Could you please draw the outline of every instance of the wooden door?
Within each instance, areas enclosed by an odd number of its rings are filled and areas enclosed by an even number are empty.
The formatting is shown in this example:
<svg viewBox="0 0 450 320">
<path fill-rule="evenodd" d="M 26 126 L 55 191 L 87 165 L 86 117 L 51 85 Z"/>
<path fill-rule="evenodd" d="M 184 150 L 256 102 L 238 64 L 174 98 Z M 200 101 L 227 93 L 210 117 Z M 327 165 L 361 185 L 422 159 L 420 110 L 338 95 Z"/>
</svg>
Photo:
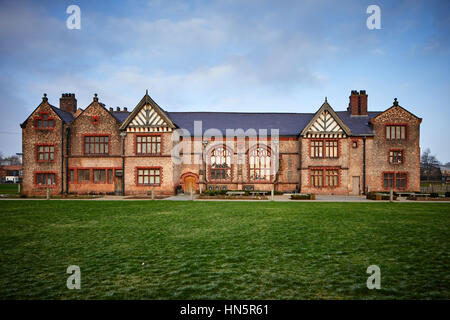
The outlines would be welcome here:
<svg viewBox="0 0 450 320">
<path fill-rule="evenodd" d="M 184 180 L 184 193 L 186 194 L 190 193 L 191 187 L 194 192 L 196 191 L 195 184 L 195 178 L 193 177 L 186 177 Z"/>
<path fill-rule="evenodd" d="M 358 176 L 353 176 L 353 182 L 352 195 L 360 195 L 360 177 Z"/>
<path fill-rule="evenodd" d="M 114 190 L 116 195 L 122 195 L 122 176 L 115 176 L 114 179 Z"/>
</svg>

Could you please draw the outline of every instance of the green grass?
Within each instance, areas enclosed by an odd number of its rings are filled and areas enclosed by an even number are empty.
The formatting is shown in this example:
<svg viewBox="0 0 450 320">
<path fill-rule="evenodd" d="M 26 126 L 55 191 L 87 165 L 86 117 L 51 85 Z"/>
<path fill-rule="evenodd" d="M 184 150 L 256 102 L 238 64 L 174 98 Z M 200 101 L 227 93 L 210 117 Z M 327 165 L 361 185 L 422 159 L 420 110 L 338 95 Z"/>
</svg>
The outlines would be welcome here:
<svg viewBox="0 0 450 320">
<path fill-rule="evenodd" d="M 0 194 L 18 194 L 18 185 L 16 184 L 0 184 Z"/>
<path fill-rule="evenodd" d="M 450 232 L 450 204 L 394 203 L 315 203 L 116 201 L 18 201 L 0 201 L 0 299 L 301 299 L 450 299 Z M 68 265 L 78 265 L 81 269 L 81 290 L 67 290 L 66 284 Z M 381 290 L 368 290 L 366 268 L 374 263 L 381 268 Z"/>
</svg>

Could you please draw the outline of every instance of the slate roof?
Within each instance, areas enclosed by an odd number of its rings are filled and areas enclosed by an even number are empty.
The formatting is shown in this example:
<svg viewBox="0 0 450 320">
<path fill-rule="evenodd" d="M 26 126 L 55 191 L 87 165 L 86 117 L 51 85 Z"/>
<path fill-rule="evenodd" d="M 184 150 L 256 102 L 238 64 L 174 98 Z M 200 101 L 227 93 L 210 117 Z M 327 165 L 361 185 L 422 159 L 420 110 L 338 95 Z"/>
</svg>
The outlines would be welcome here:
<svg viewBox="0 0 450 320">
<path fill-rule="evenodd" d="M 130 113 L 131 112 L 118 112 L 112 111 L 114 112 L 109 112 L 121 123 L 123 123 L 126 119 Z"/>
<path fill-rule="evenodd" d="M 70 113 L 60 109 L 53 106 L 51 106 L 52 110 L 56 113 L 58 114 L 58 115 L 64 122 L 69 124 L 70 123 L 75 119 L 73 115 Z"/>
<path fill-rule="evenodd" d="M 270 135 L 270 129 L 279 129 L 279 135 L 284 136 L 298 136 L 300 133 L 311 120 L 316 113 L 249 113 L 227 112 L 166 112 L 169 118 L 180 128 L 187 129 L 193 136 L 194 132 L 194 121 L 202 121 L 202 134 L 209 128 L 218 128 L 224 135 L 227 129 L 236 129 L 240 128 L 244 130 L 252 128 L 257 129 L 267 129 L 267 134 Z M 351 131 L 352 135 L 373 135 L 373 130 L 369 122 L 370 119 L 382 112 L 368 112 L 368 116 L 364 117 L 351 117 L 350 111 L 339 111 L 336 112 L 343 122 L 348 126 Z"/>
</svg>

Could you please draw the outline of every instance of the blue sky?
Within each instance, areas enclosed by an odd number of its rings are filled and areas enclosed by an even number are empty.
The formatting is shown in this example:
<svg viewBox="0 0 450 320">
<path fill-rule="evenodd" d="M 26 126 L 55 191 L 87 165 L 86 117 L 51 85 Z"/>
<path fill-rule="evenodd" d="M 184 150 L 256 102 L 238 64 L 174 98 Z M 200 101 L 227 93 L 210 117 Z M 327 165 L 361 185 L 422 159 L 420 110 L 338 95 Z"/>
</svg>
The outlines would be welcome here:
<svg viewBox="0 0 450 320">
<path fill-rule="evenodd" d="M 72 92 L 76 94 L 79 107 L 84 108 L 91 102 L 94 92 L 109 107 L 121 106 L 131 109 L 139 102 L 146 90 L 160 106 L 169 111 L 316 112 L 327 95 L 330 104 L 337 111 L 346 109 L 350 90 L 366 89 L 369 96 L 369 110 L 376 111 L 388 109 L 396 96 L 401 105 L 423 119 L 421 130 L 421 148 L 429 148 L 443 162 L 450 162 L 449 135 L 450 67 L 450 1 L 258 1 L 254 0 L 226 1 L 72 1 L 0 1 L 0 151 L 5 155 L 21 152 L 21 137 L 19 124 L 39 105 L 43 92 L 47 93 L 51 104 L 58 106 L 61 93 Z M 75 3 L 81 8 L 81 30 L 66 29 L 66 7 Z M 366 27 L 367 7 L 373 3 L 381 7 L 381 30 L 370 30 Z"/>
</svg>

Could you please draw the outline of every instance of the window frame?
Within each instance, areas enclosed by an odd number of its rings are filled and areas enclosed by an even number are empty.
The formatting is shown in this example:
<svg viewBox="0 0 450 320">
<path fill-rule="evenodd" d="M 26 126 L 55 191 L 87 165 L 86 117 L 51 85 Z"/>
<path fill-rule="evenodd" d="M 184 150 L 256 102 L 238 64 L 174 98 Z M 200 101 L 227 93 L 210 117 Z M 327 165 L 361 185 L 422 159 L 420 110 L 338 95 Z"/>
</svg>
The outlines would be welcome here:
<svg viewBox="0 0 450 320">
<path fill-rule="evenodd" d="M 322 189 L 333 189 L 341 187 L 341 167 L 309 167 L 309 185 L 311 188 Z M 313 177 L 317 177 L 321 182 L 321 186 L 315 186 L 313 182 Z M 332 176 L 332 180 L 337 182 L 331 186 L 329 182 Z M 322 172 L 320 173 L 313 174 L 313 171 Z M 329 172 L 337 172 L 334 174 L 329 174 Z"/>
<path fill-rule="evenodd" d="M 162 182 L 163 172 L 163 168 L 161 167 L 156 166 L 151 166 L 149 167 L 136 167 L 135 172 L 135 182 L 136 186 L 146 187 L 151 186 L 161 186 Z M 140 170 L 157 170 L 159 171 L 159 175 L 151 174 L 146 175 L 142 175 L 142 177 L 148 176 L 150 182 L 150 177 L 159 177 L 159 182 L 157 183 L 139 183 L 139 177 L 141 176 L 139 173 Z"/>
<path fill-rule="evenodd" d="M 208 154 L 208 173 L 209 181 L 213 183 L 218 183 L 231 182 L 233 178 L 233 158 L 234 154 L 225 144 L 221 144 L 219 145 L 213 146 L 209 149 Z M 224 152 L 228 152 L 230 160 L 229 167 L 221 168 L 213 168 L 212 165 L 212 154 L 217 148 L 222 148 Z M 222 179 L 212 178 L 212 172 L 223 171 L 227 172 L 226 171 L 229 170 L 230 172 L 229 178 L 225 179 Z M 226 165 L 228 155 L 223 156 L 222 154 L 221 158 L 225 158 L 225 163 Z"/>
<path fill-rule="evenodd" d="M 383 190 L 393 190 L 402 191 L 407 190 L 408 186 L 408 172 L 400 171 L 386 171 L 382 173 L 382 184 Z M 385 175 L 392 175 L 392 188 L 388 186 L 387 188 L 385 185 Z M 397 186 L 397 182 L 403 180 L 404 182 L 404 187 L 399 187 Z M 401 174 L 402 178 L 398 178 Z"/>
<path fill-rule="evenodd" d="M 388 154 L 388 163 L 394 165 L 401 165 L 405 163 L 405 154 L 404 149 L 389 149 Z M 391 153 L 401 153 L 401 162 L 396 162 L 390 161 L 394 159 L 394 155 L 392 156 L 391 156 Z M 398 156 L 397 154 L 397 158 L 398 160 Z"/>
<path fill-rule="evenodd" d="M 109 156 L 111 151 L 111 135 L 109 134 L 83 134 L 82 145 L 83 155 L 86 156 Z M 97 138 L 95 137 L 102 138 L 106 138 L 109 140 L 106 142 L 100 142 L 99 140 L 99 151 L 100 149 L 100 144 L 103 144 L 103 150 L 107 144 L 108 148 L 108 152 L 106 153 L 91 153 L 90 150 L 91 146 L 94 145 L 94 152 L 96 147 L 97 142 L 94 141 L 94 143 L 89 142 L 89 152 L 86 152 L 86 139 L 89 138 Z"/>
<path fill-rule="evenodd" d="M 140 156 L 158 156 L 163 154 L 163 138 L 162 134 L 137 134 L 135 137 L 135 155 Z M 142 138 L 145 137 L 148 139 L 148 137 L 159 137 L 160 141 L 155 141 L 156 146 L 156 150 L 159 142 L 159 152 L 153 153 L 147 153 L 149 152 L 143 153 L 142 150 L 142 146 L 143 142 L 138 142 L 138 138 Z M 153 149 L 153 141 L 149 142 L 145 142 L 146 145 L 150 144 L 151 149 Z M 138 144 L 141 144 L 141 152 L 138 152 L 139 146 L 138 148 Z"/>
<path fill-rule="evenodd" d="M 55 128 L 55 117 L 51 116 L 49 116 L 49 112 L 47 111 L 40 111 L 38 116 L 36 116 L 33 118 L 34 122 L 34 129 L 37 130 L 54 130 Z M 44 117 L 46 117 L 45 121 L 47 121 L 47 125 L 45 128 L 43 125 Z M 48 122 L 51 121 L 52 121 L 52 127 L 48 126 Z M 39 125 L 39 121 L 41 121 L 42 125 L 40 127 Z"/>
<path fill-rule="evenodd" d="M 384 136 L 387 141 L 404 141 L 408 140 L 408 124 L 406 123 L 386 123 L 384 126 Z M 392 138 L 392 127 L 396 128 L 399 127 L 400 133 L 399 131 L 400 137 L 401 137 L 401 128 L 405 128 L 404 131 L 404 138 L 397 138 Z M 387 133 L 388 127 L 391 128 L 389 132 L 389 138 Z M 397 134 L 397 129 L 394 129 L 394 132 L 396 136 Z"/>
<path fill-rule="evenodd" d="M 310 153 L 310 158 L 315 159 L 336 159 L 340 158 L 340 144 L 339 139 L 333 138 L 319 138 L 321 139 L 313 138 L 315 139 L 310 139 L 309 143 Z M 335 150 L 336 156 L 327 156 L 327 150 Z M 336 143 L 336 146 L 328 146 L 326 145 L 331 142 Z M 315 143 L 320 143 L 320 145 L 318 146 L 312 144 L 317 144 Z M 317 156 L 318 152 L 320 155 Z"/>
<path fill-rule="evenodd" d="M 69 169 L 69 173 L 73 171 L 73 178 L 75 179 L 69 179 L 69 183 L 74 184 L 105 184 L 110 185 L 114 184 L 114 179 L 116 170 L 121 170 L 121 167 L 70 167 Z M 94 171 L 96 170 L 105 170 L 105 182 L 96 182 L 94 179 Z M 89 180 L 81 180 L 80 182 L 79 175 L 79 171 L 83 171 L 81 170 L 90 172 L 89 173 Z M 110 180 L 109 174 L 111 174 L 111 178 Z"/>
<path fill-rule="evenodd" d="M 34 171 L 33 174 L 34 183 L 35 187 L 40 188 L 48 188 L 46 187 L 52 188 L 56 188 L 58 185 L 58 177 L 57 172 L 53 171 Z M 50 184 L 39 184 L 38 181 L 38 175 L 45 175 L 46 179 L 44 180 L 48 181 L 47 176 L 49 174 L 54 176 L 53 179 L 54 183 Z"/>
<path fill-rule="evenodd" d="M 49 143 L 39 143 L 35 145 L 35 152 L 36 162 L 46 163 L 51 162 L 55 162 L 56 160 L 55 153 L 56 155 L 56 148 L 55 144 Z M 53 147 L 53 152 L 47 151 L 49 152 L 44 151 L 42 152 L 41 153 L 39 149 L 42 147 Z M 48 154 L 48 159 L 40 159 L 40 154 L 43 154 L 45 158 L 45 154 Z M 53 154 L 53 159 L 50 159 L 50 154 Z"/>
<path fill-rule="evenodd" d="M 251 183 L 272 183 L 274 176 L 272 173 L 272 149 L 265 145 L 259 144 L 248 150 L 247 155 L 247 170 L 248 180 Z M 267 158 L 269 161 L 269 167 L 265 166 L 263 169 L 260 165 L 259 168 L 254 167 L 253 169 L 251 166 L 251 157 L 257 158 L 256 156 L 251 154 L 259 149 L 263 149 L 266 153 L 264 163 L 267 164 Z M 265 172 L 269 171 L 268 179 L 264 178 L 265 179 L 252 179 L 252 171 L 259 172 L 261 177 L 261 172 Z M 257 157 L 259 159 L 258 164 L 261 165 L 261 156 Z M 264 177 L 267 177 L 266 173 Z"/>
</svg>

